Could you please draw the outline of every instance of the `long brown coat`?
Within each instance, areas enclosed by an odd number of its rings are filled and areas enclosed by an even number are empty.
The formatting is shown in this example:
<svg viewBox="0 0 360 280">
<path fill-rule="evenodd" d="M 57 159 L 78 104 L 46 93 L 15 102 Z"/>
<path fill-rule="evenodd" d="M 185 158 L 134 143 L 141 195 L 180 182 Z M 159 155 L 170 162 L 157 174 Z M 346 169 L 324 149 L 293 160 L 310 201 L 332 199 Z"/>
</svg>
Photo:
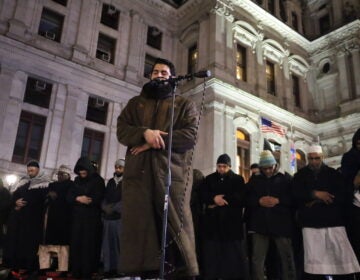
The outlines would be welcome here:
<svg viewBox="0 0 360 280">
<path fill-rule="evenodd" d="M 159 270 L 160 264 L 161 227 L 164 202 L 164 193 L 167 170 L 167 150 L 157 150 L 151 149 L 134 156 L 129 152 L 130 148 L 146 143 L 143 134 L 147 128 L 160 130 L 168 132 L 170 121 L 171 97 L 159 100 L 148 98 L 143 91 L 140 95 L 131 99 L 118 118 L 117 129 L 117 135 L 119 142 L 128 147 L 123 182 L 122 231 L 120 241 L 120 261 L 121 271 L 135 274 L 139 272 Z M 196 259 L 193 227 L 190 206 L 190 197 L 192 182 L 191 150 L 195 144 L 195 133 L 198 114 L 194 103 L 180 96 L 176 96 L 173 139 L 173 151 L 171 163 L 172 181 L 170 192 L 168 228 L 171 235 L 171 239 L 175 240 L 185 266 L 185 274 L 190 275 L 198 275 L 198 267 Z"/>
</svg>

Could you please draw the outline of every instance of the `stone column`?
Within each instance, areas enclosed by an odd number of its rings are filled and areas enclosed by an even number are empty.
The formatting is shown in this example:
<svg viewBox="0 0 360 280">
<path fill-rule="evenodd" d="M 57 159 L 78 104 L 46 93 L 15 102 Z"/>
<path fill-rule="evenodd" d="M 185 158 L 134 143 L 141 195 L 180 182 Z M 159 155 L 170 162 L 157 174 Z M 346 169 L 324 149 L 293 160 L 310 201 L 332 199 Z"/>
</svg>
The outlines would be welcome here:
<svg viewBox="0 0 360 280">
<path fill-rule="evenodd" d="M 17 1 L 17 3 L 15 9 L 14 17 L 13 18 L 9 20 L 9 30 L 7 34 L 10 37 L 22 40 L 24 40 L 27 33 L 31 26 L 31 22 L 33 18 L 34 14 L 34 10 L 36 6 L 33 1 L 29 1 L 21 0 L 22 1 Z"/>
<path fill-rule="evenodd" d="M 88 101 L 88 94 L 84 92 L 80 89 L 68 85 L 64 112 L 59 144 L 58 155 L 58 159 L 57 164 L 67 164 L 73 167 L 80 156 L 81 152 L 84 128 L 84 123 L 86 118 L 86 114 Z"/>
<path fill-rule="evenodd" d="M 355 97 L 360 97 L 360 48 L 358 47 L 351 50 L 352 59 L 353 71 L 352 75 L 354 75 L 355 87 L 354 85 L 355 91 L 356 92 L 352 95 Z"/>
<path fill-rule="evenodd" d="M 337 60 L 338 68 L 339 80 L 338 78 L 339 83 L 338 87 L 340 95 L 339 97 L 341 102 L 349 100 L 351 96 L 350 95 L 349 85 L 348 74 L 349 76 L 347 61 L 346 63 L 347 56 L 346 58 L 346 53 L 342 52 L 339 52 L 337 56 Z"/>
<path fill-rule="evenodd" d="M 18 128 L 19 120 L 22 108 L 23 98 L 26 86 L 27 76 L 25 73 L 20 71 L 16 72 L 2 66 L 0 77 L 0 83 L 3 87 L 0 96 L 0 120 L 1 118 L 0 127 L 0 159 L 11 161 Z"/>
<path fill-rule="evenodd" d="M 82 0 L 80 12 L 79 24 L 77 29 L 76 42 L 73 48 L 73 59 L 79 61 L 86 62 L 88 58 L 91 47 L 92 44 L 97 45 L 97 42 L 92 42 L 93 38 L 98 38 L 93 34 L 98 30 L 96 27 L 97 14 L 99 6 L 98 0 Z"/>
<path fill-rule="evenodd" d="M 129 45 L 129 49 L 128 58 L 125 75 L 125 80 L 131 83 L 138 84 L 142 80 L 138 78 L 141 77 L 143 73 L 143 68 L 145 56 L 144 48 L 146 40 L 145 41 L 146 35 L 146 25 L 143 21 L 140 15 L 132 11 L 131 16 L 131 20 Z"/>
</svg>

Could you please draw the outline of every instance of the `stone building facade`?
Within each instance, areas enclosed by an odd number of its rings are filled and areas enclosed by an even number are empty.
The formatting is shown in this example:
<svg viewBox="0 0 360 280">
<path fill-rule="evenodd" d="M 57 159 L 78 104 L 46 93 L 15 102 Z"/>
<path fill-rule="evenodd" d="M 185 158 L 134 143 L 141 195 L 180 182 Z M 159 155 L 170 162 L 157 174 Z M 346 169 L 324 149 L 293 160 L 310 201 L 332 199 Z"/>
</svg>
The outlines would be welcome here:
<svg viewBox="0 0 360 280">
<path fill-rule="evenodd" d="M 24 174 L 26 162 L 32 158 L 38 159 L 46 172 L 51 173 L 61 164 L 73 166 L 80 155 L 88 155 L 99 164 L 99 173 L 106 178 L 112 177 L 114 160 L 124 156 L 126 148 L 118 143 L 116 137 L 116 119 L 128 100 L 139 93 L 143 84 L 147 81 L 146 74 L 155 57 L 164 57 L 175 62 L 178 75 L 206 69 L 211 70 L 212 76 L 204 85 L 202 78 L 181 83 L 177 92 L 193 99 L 203 111 L 198 132 L 198 143 L 195 151 L 194 166 L 206 174 L 213 172 L 218 155 L 225 152 L 232 157 L 234 170 L 248 177 L 250 164 L 257 161 L 259 153 L 266 145 L 271 147 L 277 156 L 283 170 L 293 173 L 296 169 L 295 158 L 299 168 L 306 163 L 305 155 L 309 146 L 316 141 L 323 145 L 329 165 L 338 167 L 342 154 L 350 148 L 352 135 L 360 126 L 360 8 L 357 0 L 285 0 L 189 0 L 185 1 L 137 0 L 2 0 L 0 9 L 0 176 Z M 278 126 L 284 134 L 261 131 L 261 118 Z"/>
</svg>

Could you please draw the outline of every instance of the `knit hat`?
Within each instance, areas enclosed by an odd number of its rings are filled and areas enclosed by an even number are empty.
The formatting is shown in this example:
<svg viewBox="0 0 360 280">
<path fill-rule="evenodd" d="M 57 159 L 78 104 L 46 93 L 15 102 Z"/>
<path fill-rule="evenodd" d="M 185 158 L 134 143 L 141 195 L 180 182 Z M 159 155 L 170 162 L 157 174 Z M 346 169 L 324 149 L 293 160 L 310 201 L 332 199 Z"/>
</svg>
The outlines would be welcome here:
<svg viewBox="0 0 360 280">
<path fill-rule="evenodd" d="M 323 153 L 322 148 L 320 145 L 311 145 L 309 148 L 308 154 L 309 153 L 314 153 L 321 154 Z"/>
<path fill-rule="evenodd" d="M 270 151 L 266 150 L 260 153 L 259 167 L 267 167 L 272 166 L 277 164 L 277 163 L 273 155 Z"/>
<path fill-rule="evenodd" d="M 223 154 L 219 156 L 217 160 L 217 163 L 215 164 L 228 164 L 226 165 L 231 166 L 231 159 L 228 154 Z"/>
<path fill-rule="evenodd" d="M 70 175 L 72 171 L 72 169 L 68 166 L 63 164 L 59 166 L 58 172 L 66 173 Z"/>
<path fill-rule="evenodd" d="M 27 167 L 35 167 L 40 168 L 38 161 L 34 160 L 30 160 L 27 164 Z"/>
<path fill-rule="evenodd" d="M 116 160 L 114 165 L 117 166 L 125 167 L 125 160 L 123 159 L 119 159 L 117 160 Z"/>
</svg>

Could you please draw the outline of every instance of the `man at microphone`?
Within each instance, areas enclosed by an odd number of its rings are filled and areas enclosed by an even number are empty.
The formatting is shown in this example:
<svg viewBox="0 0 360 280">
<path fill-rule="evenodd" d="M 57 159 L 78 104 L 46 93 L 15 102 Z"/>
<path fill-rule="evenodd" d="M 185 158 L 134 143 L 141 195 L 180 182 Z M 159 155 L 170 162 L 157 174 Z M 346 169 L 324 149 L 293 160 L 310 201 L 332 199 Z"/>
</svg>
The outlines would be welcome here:
<svg viewBox="0 0 360 280">
<path fill-rule="evenodd" d="M 157 58 L 150 75 L 150 81 L 143 86 L 141 93 L 130 100 L 118 118 L 117 127 L 117 137 L 120 143 L 128 147 L 126 154 L 126 166 L 123 177 L 122 201 L 122 231 L 120 239 L 120 263 L 121 271 L 127 275 L 148 278 L 155 278 L 159 275 L 162 219 L 164 207 L 164 199 L 167 173 L 168 133 L 170 127 L 173 86 L 169 79 L 175 76 L 175 68 L 172 62 L 165 59 Z M 195 144 L 195 138 L 198 113 L 195 104 L 179 95 L 175 95 L 175 103 L 171 167 L 171 184 L 169 202 L 168 233 L 166 255 L 165 275 L 178 279 L 198 275 L 198 267 L 196 259 L 192 218 L 189 204 L 192 182 L 191 151 Z"/>
</svg>

